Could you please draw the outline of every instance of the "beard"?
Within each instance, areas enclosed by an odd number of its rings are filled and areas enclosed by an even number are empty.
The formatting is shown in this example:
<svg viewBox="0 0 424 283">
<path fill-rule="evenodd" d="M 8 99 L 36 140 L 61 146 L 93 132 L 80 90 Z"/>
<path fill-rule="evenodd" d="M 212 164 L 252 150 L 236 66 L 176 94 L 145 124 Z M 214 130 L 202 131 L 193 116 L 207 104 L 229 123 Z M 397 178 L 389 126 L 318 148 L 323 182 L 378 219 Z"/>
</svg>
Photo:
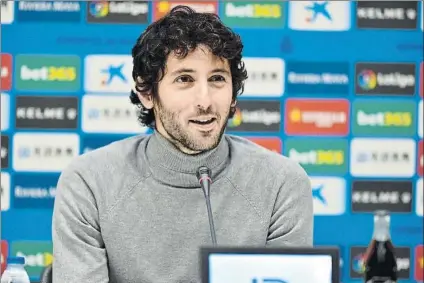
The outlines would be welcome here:
<svg viewBox="0 0 424 283">
<path fill-rule="evenodd" d="M 192 130 L 187 126 L 182 125 L 179 119 L 178 113 L 172 111 L 164 107 L 158 98 L 156 102 L 155 116 L 159 119 L 165 131 L 171 139 L 170 142 L 180 148 L 183 147 L 191 151 L 200 152 L 211 150 L 219 144 L 223 135 L 229 118 L 230 110 L 230 106 L 223 117 L 217 113 L 213 113 L 211 109 L 205 110 L 199 109 L 196 114 L 198 116 L 202 115 L 215 114 L 216 118 L 216 122 L 219 126 L 222 120 L 224 122 L 218 131 L 214 130 L 207 132 L 203 132 Z"/>
</svg>

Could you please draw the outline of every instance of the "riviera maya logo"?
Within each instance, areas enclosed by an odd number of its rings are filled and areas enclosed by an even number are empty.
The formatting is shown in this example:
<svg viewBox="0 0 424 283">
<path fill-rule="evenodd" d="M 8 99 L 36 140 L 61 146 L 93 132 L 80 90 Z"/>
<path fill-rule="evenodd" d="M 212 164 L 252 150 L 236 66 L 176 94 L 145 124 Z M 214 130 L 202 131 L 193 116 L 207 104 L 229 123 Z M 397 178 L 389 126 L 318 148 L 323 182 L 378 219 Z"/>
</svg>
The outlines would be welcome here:
<svg viewBox="0 0 424 283">
<path fill-rule="evenodd" d="M 365 272 L 364 259 L 364 254 L 360 254 L 356 256 L 355 256 L 352 261 L 352 266 L 353 270 L 357 273 L 362 274 Z"/>
<path fill-rule="evenodd" d="M 239 108 L 236 108 L 236 110 L 233 116 L 233 118 L 229 119 L 228 124 L 229 127 L 236 127 L 241 125 L 242 121 L 242 114 Z"/>
<path fill-rule="evenodd" d="M 90 14 L 95 17 L 99 18 L 107 16 L 109 12 L 109 3 L 106 1 L 96 1 L 90 3 L 89 8 Z"/>
<path fill-rule="evenodd" d="M 374 89 L 377 85 L 377 77 L 374 71 L 370 70 L 362 70 L 358 76 L 358 83 L 361 88 L 365 90 L 370 90 Z"/>
</svg>

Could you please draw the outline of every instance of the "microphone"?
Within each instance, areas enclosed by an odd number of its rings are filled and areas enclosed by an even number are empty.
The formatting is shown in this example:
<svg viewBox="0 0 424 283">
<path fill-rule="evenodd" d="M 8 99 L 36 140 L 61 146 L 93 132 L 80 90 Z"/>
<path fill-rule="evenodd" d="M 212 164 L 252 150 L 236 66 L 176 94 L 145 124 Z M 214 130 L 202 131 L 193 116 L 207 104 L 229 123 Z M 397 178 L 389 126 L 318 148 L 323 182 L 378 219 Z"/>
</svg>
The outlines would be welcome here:
<svg viewBox="0 0 424 283">
<path fill-rule="evenodd" d="M 211 171 L 208 167 L 204 166 L 200 166 L 202 167 L 199 167 L 196 174 L 205 196 L 208 215 L 209 221 L 210 230 L 213 246 L 216 246 L 217 244 L 214 225 L 212 212 L 210 200 L 210 185 L 212 182 L 210 175 L 211 177 Z"/>
</svg>

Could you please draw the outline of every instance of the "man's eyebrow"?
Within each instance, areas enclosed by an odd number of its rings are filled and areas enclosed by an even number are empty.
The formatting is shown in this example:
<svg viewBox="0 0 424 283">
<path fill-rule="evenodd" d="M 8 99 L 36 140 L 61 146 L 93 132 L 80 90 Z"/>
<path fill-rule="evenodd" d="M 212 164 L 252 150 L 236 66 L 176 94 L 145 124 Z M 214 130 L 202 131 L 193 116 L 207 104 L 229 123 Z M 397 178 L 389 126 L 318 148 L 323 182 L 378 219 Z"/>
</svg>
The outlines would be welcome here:
<svg viewBox="0 0 424 283">
<path fill-rule="evenodd" d="M 184 68 L 180 68 L 182 69 L 178 69 L 170 73 L 172 74 L 169 74 L 173 76 L 176 75 L 183 73 L 194 73 L 195 71 L 194 69 Z"/>
<path fill-rule="evenodd" d="M 170 73 L 171 76 L 174 76 L 183 73 L 193 73 L 197 72 L 193 69 L 185 68 L 180 68 L 182 69 L 178 69 Z M 230 72 L 227 70 L 223 68 L 216 68 L 211 71 L 211 73 L 224 73 L 228 75 L 230 75 Z"/>
<path fill-rule="evenodd" d="M 230 75 L 230 72 L 228 70 L 221 68 L 217 68 L 213 70 L 212 69 L 211 73 L 224 73 Z"/>
</svg>

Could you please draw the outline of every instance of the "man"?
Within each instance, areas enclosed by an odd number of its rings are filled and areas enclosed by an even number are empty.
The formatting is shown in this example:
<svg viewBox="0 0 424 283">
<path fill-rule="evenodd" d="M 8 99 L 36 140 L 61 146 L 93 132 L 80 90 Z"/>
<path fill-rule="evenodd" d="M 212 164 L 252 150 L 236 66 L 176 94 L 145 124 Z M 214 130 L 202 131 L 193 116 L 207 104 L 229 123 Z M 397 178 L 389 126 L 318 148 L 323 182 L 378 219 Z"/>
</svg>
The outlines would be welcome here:
<svg viewBox="0 0 424 283">
<path fill-rule="evenodd" d="M 224 135 L 227 120 L 231 117 L 247 76 L 241 60 L 242 45 L 240 37 L 224 26 L 215 15 L 196 13 L 187 7 L 177 7 L 162 19 L 150 25 L 137 41 L 132 51 L 134 62 L 133 74 L 135 89 L 131 95 L 131 101 L 140 107 L 139 122 L 154 128 L 153 135 L 130 137 L 80 156 L 62 172 L 58 185 L 53 218 L 53 234 L 54 256 L 53 270 L 54 282 L 69 283 L 141 282 L 145 283 L 200 282 L 199 247 L 212 245 L 205 199 L 196 176 L 197 169 L 204 165 L 212 170 L 211 201 L 218 245 L 237 246 L 311 246 L 313 230 L 312 198 L 309 180 L 304 170 L 297 164 L 283 156 L 263 148 L 241 137 Z"/>
</svg>

